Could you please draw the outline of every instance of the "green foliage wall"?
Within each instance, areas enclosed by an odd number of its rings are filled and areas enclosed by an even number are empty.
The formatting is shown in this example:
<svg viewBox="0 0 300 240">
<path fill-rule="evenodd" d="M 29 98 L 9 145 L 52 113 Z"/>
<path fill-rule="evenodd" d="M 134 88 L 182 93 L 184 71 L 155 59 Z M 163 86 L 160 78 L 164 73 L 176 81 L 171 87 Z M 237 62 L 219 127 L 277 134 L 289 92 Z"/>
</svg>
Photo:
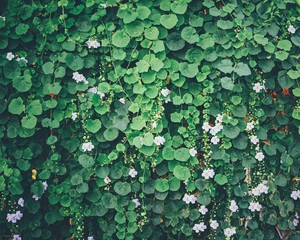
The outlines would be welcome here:
<svg viewBox="0 0 300 240">
<path fill-rule="evenodd" d="M 300 45 L 299 0 L 234 0 L 230 1 L 162 0 L 101 1 L 97 0 L 9 0 L 1 4 L 0 19 L 0 231 L 1 239 L 196 239 L 299 239 L 299 163 L 300 153 L 299 132 L 300 120 L 299 49 Z"/>
</svg>

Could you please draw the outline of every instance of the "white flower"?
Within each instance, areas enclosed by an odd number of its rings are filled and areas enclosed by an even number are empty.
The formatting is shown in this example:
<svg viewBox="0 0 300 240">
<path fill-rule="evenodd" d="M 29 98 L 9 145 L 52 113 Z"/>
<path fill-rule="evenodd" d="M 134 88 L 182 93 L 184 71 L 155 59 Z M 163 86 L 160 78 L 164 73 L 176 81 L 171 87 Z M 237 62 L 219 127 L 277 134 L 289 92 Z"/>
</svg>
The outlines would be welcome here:
<svg viewBox="0 0 300 240">
<path fill-rule="evenodd" d="M 15 60 L 18 61 L 24 61 L 27 65 L 28 61 L 28 59 L 27 61 L 25 57 L 20 57 L 22 58 L 19 57 Z"/>
<path fill-rule="evenodd" d="M 154 129 L 157 127 L 157 122 L 153 121 L 155 122 L 152 122 L 151 126 L 153 130 Z"/>
<path fill-rule="evenodd" d="M 262 207 L 262 205 L 257 202 L 251 202 L 248 208 L 251 212 L 260 211 Z"/>
<path fill-rule="evenodd" d="M 134 202 L 136 206 L 134 207 L 137 208 L 141 205 L 140 204 L 139 199 L 132 199 L 132 202 Z"/>
<path fill-rule="evenodd" d="M 193 194 L 191 195 L 190 195 L 186 193 L 185 194 L 183 198 L 183 201 L 187 204 L 191 203 L 194 204 L 195 204 L 197 199 Z"/>
<path fill-rule="evenodd" d="M 8 222 L 16 223 L 19 219 L 20 221 L 23 216 L 23 215 L 20 211 L 16 211 L 18 212 L 10 214 L 8 213 L 6 218 Z"/>
<path fill-rule="evenodd" d="M 24 199 L 23 198 L 19 198 L 18 203 L 19 206 L 24 207 Z"/>
<path fill-rule="evenodd" d="M 103 99 L 105 96 L 105 94 L 99 91 L 98 90 L 95 86 L 92 87 L 87 90 L 87 92 L 97 94 L 99 94 L 101 99 Z"/>
<path fill-rule="evenodd" d="M 86 239 L 89 240 L 94 240 L 94 237 L 92 236 L 90 236 Z"/>
<path fill-rule="evenodd" d="M 165 97 L 167 97 L 171 91 L 167 88 L 161 90 L 161 94 Z"/>
<path fill-rule="evenodd" d="M 71 114 L 71 118 L 74 122 L 77 118 L 78 116 L 78 113 L 74 112 Z"/>
<path fill-rule="evenodd" d="M 14 236 L 13 234 L 13 239 L 11 240 L 22 240 L 22 237 L 21 239 L 20 235 L 15 234 Z"/>
<path fill-rule="evenodd" d="M 119 101 L 120 103 L 125 104 L 125 98 L 120 98 Z"/>
<path fill-rule="evenodd" d="M 235 227 L 232 227 L 224 229 L 224 234 L 225 236 L 230 238 L 232 236 L 235 234 L 236 234 L 236 232 Z"/>
<path fill-rule="evenodd" d="M 218 114 L 216 118 L 217 121 L 221 123 L 223 118 L 223 115 L 222 114 Z"/>
<path fill-rule="evenodd" d="M 168 98 L 165 100 L 165 103 L 171 102 L 171 100 L 172 99 Z"/>
<path fill-rule="evenodd" d="M 292 191 L 291 196 L 290 194 L 291 198 L 293 198 L 295 200 L 297 200 L 299 198 L 300 200 L 300 190 L 296 190 L 298 191 Z"/>
<path fill-rule="evenodd" d="M 88 82 L 84 76 L 82 75 L 84 74 L 79 74 L 78 72 L 74 72 L 73 75 L 72 79 L 73 78 L 74 81 L 75 79 L 76 83 L 84 82 L 84 84 L 88 84 Z"/>
<path fill-rule="evenodd" d="M 198 211 L 203 215 L 205 215 L 208 211 L 208 210 L 205 205 L 201 205 L 200 209 Z"/>
<path fill-rule="evenodd" d="M 255 83 L 253 89 L 256 93 L 258 93 L 262 90 L 266 88 L 265 87 L 264 85 L 259 83 Z"/>
<path fill-rule="evenodd" d="M 42 183 L 44 187 L 44 191 L 46 191 L 48 187 L 48 185 L 46 181 L 42 182 Z"/>
<path fill-rule="evenodd" d="M 263 153 L 261 152 L 257 152 L 255 156 L 255 157 L 258 161 L 262 161 L 264 158 L 265 157 Z"/>
<path fill-rule="evenodd" d="M 104 178 L 104 182 L 107 184 L 108 184 L 112 181 L 111 180 L 108 176 Z"/>
<path fill-rule="evenodd" d="M 292 25 L 291 24 L 288 28 L 288 32 L 292 33 L 293 35 L 296 31 L 296 28 Z"/>
<path fill-rule="evenodd" d="M 13 54 L 10 52 L 8 52 L 6 56 L 6 58 L 10 61 L 14 58 L 15 58 L 14 54 Z"/>
<path fill-rule="evenodd" d="M 215 220 L 212 220 L 210 224 L 210 227 L 213 229 L 217 229 L 219 227 L 219 223 Z"/>
<path fill-rule="evenodd" d="M 200 224 L 195 224 L 193 228 L 193 230 L 197 233 L 199 233 L 199 231 L 204 232 L 207 227 L 203 222 L 200 222 Z"/>
<path fill-rule="evenodd" d="M 202 128 L 202 129 L 207 132 L 211 129 L 211 125 L 210 127 L 209 122 L 204 122 Z"/>
<path fill-rule="evenodd" d="M 32 198 L 36 201 L 37 201 L 41 198 L 36 195 L 33 195 Z"/>
<path fill-rule="evenodd" d="M 217 133 L 220 132 L 223 128 L 223 127 L 222 123 L 217 123 L 214 127 Z"/>
<path fill-rule="evenodd" d="M 87 46 L 88 44 L 88 48 L 92 48 L 97 49 L 99 46 L 100 48 L 100 43 L 96 40 L 88 40 L 89 41 L 86 41 Z"/>
<path fill-rule="evenodd" d="M 253 135 L 249 137 L 251 138 L 250 139 L 251 143 L 253 143 L 255 146 L 259 141 L 259 140 L 257 136 Z"/>
<path fill-rule="evenodd" d="M 4 16 L 0 16 L 1 20 L 2 18 L 4 22 L 5 20 L 6 22 L 6 18 Z"/>
<path fill-rule="evenodd" d="M 129 174 L 133 179 L 138 173 L 133 167 L 131 170 L 130 168 Z"/>
<path fill-rule="evenodd" d="M 192 157 L 195 157 L 197 153 L 197 149 L 196 151 L 194 147 L 190 149 L 189 152 Z"/>
<path fill-rule="evenodd" d="M 82 146 L 82 151 L 84 152 L 88 151 L 92 151 L 94 148 L 94 144 L 93 146 L 92 142 L 85 142 L 87 143 L 83 143 Z"/>
<path fill-rule="evenodd" d="M 231 212 L 237 212 L 238 211 L 238 207 L 235 201 L 236 200 L 231 200 L 231 204 L 229 208 Z"/>
<path fill-rule="evenodd" d="M 104 7 L 102 8 L 107 8 L 109 6 L 106 4 L 100 4 L 100 6 Z"/>
<path fill-rule="evenodd" d="M 215 174 L 214 170 L 212 169 L 205 169 L 202 174 L 202 176 L 206 179 L 213 178 Z"/>
<path fill-rule="evenodd" d="M 248 122 L 250 123 L 247 123 L 246 129 L 247 131 L 251 131 L 254 127 L 254 126 L 253 122 Z"/>
<path fill-rule="evenodd" d="M 215 145 L 219 143 L 220 141 L 220 139 L 216 136 L 215 136 L 211 138 L 211 143 Z"/>
<path fill-rule="evenodd" d="M 296 228 L 298 226 L 299 222 L 299 221 L 296 217 L 293 221 L 293 224 Z"/>
<path fill-rule="evenodd" d="M 161 136 L 156 136 L 158 137 L 155 137 L 153 141 L 157 146 L 162 145 L 165 143 L 165 138 Z"/>
<path fill-rule="evenodd" d="M 297 218 L 299 218 L 298 212 L 295 212 L 295 218 L 299 219 Z"/>
<path fill-rule="evenodd" d="M 252 189 L 251 193 L 255 196 L 259 196 L 264 193 L 264 194 L 268 194 L 268 191 L 269 187 L 265 184 L 267 183 L 260 183 L 256 188 Z"/>
</svg>

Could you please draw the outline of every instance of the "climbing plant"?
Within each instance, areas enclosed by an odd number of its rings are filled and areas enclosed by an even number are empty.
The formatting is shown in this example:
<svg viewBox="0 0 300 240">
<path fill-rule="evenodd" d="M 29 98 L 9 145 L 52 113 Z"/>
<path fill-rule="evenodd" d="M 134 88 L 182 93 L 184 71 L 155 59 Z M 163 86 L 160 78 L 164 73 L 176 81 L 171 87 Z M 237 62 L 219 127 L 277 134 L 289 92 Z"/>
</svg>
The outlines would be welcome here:
<svg viewBox="0 0 300 240">
<path fill-rule="evenodd" d="M 185 239 L 299 239 L 299 225 L 300 109 L 299 60 L 300 34 L 299 25 L 300 2 L 296 0 L 202 0 L 109 0 L 105 2 L 101 0 L 7 0 L 0 8 L 0 239 L 26 239 Z"/>
</svg>

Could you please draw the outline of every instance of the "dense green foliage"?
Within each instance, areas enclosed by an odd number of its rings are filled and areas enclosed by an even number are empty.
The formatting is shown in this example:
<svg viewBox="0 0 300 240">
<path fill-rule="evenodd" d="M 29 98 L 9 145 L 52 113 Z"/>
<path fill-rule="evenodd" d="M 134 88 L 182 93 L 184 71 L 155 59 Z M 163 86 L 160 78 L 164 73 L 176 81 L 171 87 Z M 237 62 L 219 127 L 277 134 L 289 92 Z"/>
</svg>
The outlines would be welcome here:
<svg viewBox="0 0 300 240">
<path fill-rule="evenodd" d="M 299 239 L 298 222 L 299 201 L 300 133 L 300 66 L 299 61 L 300 33 L 299 0 L 203 0 L 137 0 L 125 1 L 109 0 L 105 3 L 100 0 L 8 0 L 0 10 L 0 236 L 4 239 L 47 239 L 148 239 L 227 239 Z"/>
</svg>

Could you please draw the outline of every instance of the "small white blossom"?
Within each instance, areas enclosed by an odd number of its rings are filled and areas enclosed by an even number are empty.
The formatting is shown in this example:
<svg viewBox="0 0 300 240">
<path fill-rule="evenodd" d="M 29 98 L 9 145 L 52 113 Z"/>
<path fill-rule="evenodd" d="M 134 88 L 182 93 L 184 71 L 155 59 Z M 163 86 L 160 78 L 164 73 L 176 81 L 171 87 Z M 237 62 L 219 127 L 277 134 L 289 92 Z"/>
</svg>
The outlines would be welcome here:
<svg viewBox="0 0 300 240">
<path fill-rule="evenodd" d="M 165 103 L 171 102 L 171 100 L 172 99 L 168 98 L 165 100 Z"/>
<path fill-rule="evenodd" d="M 154 129 L 157 127 L 157 122 L 153 121 L 155 122 L 152 122 L 151 126 L 153 130 Z"/>
<path fill-rule="evenodd" d="M 161 94 L 165 97 L 167 97 L 171 91 L 167 88 L 161 90 Z"/>
<path fill-rule="evenodd" d="M 216 136 L 215 136 L 211 138 L 211 143 L 215 145 L 219 143 L 220 141 L 220 139 Z"/>
<path fill-rule="evenodd" d="M 235 201 L 236 200 L 231 200 L 231 203 L 229 208 L 231 212 L 237 212 L 238 210 L 238 206 Z"/>
<path fill-rule="evenodd" d="M 189 152 L 192 157 L 195 157 L 197 155 L 197 151 L 194 147 L 190 149 Z"/>
<path fill-rule="evenodd" d="M 133 179 L 138 173 L 133 167 L 131 170 L 130 168 L 129 174 Z"/>
<path fill-rule="evenodd" d="M 232 236 L 235 234 L 236 234 L 236 232 L 235 227 L 232 227 L 224 229 L 224 234 L 225 236 L 230 238 Z"/>
<path fill-rule="evenodd" d="M 10 52 L 8 52 L 6 56 L 6 58 L 10 61 L 15 58 L 15 55 Z"/>
<path fill-rule="evenodd" d="M 251 131 L 254 127 L 254 126 L 253 122 L 248 122 L 246 128 L 247 131 Z"/>
<path fill-rule="evenodd" d="M 88 151 L 92 151 L 94 148 L 94 144 L 93 146 L 92 142 L 85 142 L 87 143 L 83 143 L 82 146 L 82 151 L 84 152 Z"/>
<path fill-rule="evenodd" d="M 208 210 L 205 205 L 201 205 L 200 209 L 198 211 L 203 215 L 205 215 L 208 211 Z"/>
<path fill-rule="evenodd" d="M 4 16 L 0 16 L 1 20 L 2 18 L 4 22 L 5 20 L 6 22 L 6 18 Z"/>
<path fill-rule="evenodd" d="M 90 236 L 86 239 L 89 240 L 94 240 L 94 237 L 92 236 Z"/>
<path fill-rule="evenodd" d="M 16 223 L 18 220 L 22 220 L 20 219 L 24 216 L 23 215 L 20 211 L 16 211 L 16 213 L 8 214 L 10 213 L 8 213 L 6 218 L 8 222 Z"/>
<path fill-rule="evenodd" d="M 39 196 L 35 195 L 33 195 L 32 198 L 36 201 L 37 201 L 41 198 Z"/>
<path fill-rule="evenodd" d="M 27 61 L 25 57 L 20 57 L 22 58 L 19 57 L 15 60 L 18 61 L 24 61 L 27 65 L 28 61 L 28 59 Z"/>
<path fill-rule="evenodd" d="M 202 129 L 207 132 L 211 129 L 211 125 L 210 127 L 209 122 L 204 122 L 202 128 Z"/>
<path fill-rule="evenodd" d="M 256 145 L 259 141 L 258 137 L 254 135 L 252 135 L 251 137 L 250 135 L 250 140 L 252 144 Z"/>
<path fill-rule="evenodd" d="M 289 33 L 294 34 L 296 32 L 296 28 L 292 25 L 291 24 L 288 28 L 288 32 L 291 32 Z"/>
<path fill-rule="evenodd" d="M 210 224 L 210 227 L 215 230 L 216 229 L 219 227 L 219 223 L 215 220 L 212 220 Z"/>
<path fill-rule="evenodd" d="M 268 191 L 269 187 L 265 184 L 267 183 L 260 183 L 257 187 L 252 189 L 251 193 L 255 196 L 260 196 L 262 194 L 268 194 Z"/>
<path fill-rule="evenodd" d="M 46 191 L 48 187 L 48 185 L 46 181 L 42 182 L 42 183 L 44 187 L 44 191 Z"/>
<path fill-rule="evenodd" d="M 260 211 L 262 207 L 262 205 L 257 202 L 251 202 L 248 208 L 251 212 Z"/>
<path fill-rule="evenodd" d="M 104 7 L 102 8 L 107 8 L 109 6 L 106 4 L 100 4 L 100 6 Z"/>
<path fill-rule="evenodd" d="M 191 203 L 194 204 L 195 204 L 197 199 L 196 196 L 192 195 L 194 194 L 190 195 L 186 193 L 185 194 L 183 198 L 183 201 L 187 204 Z"/>
<path fill-rule="evenodd" d="M 293 198 L 295 200 L 300 199 L 300 190 L 296 190 L 298 191 L 292 191 L 291 196 L 290 194 L 291 198 Z"/>
<path fill-rule="evenodd" d="M 21 236 L 17 234 L 15 234 L 14 233 L 13 238 L 12 240 L 22 240 Z"/>
<path fill-rule="evenodd" d="M 134 207 L 137 208 L 141 205 L 140 204 L 139 199 L 132 199 L 132 202 L 134 202 L 136 206 Z"/>
<path fill-rule="evenodd" d="M 107 184 L 108 184 L 112 181 L 111 180 L 108 176 L 104 178 L 104 182 Z"/>
<path fill-rule="evenodd" d="M 265 87 L 264 85 L 259 83 L 255 83 L 253 89 L 256 93 L 258 93 L 262 90 L 266 88 Z"/>
<path fill-rule="evenodd" d="M 78 116 L 78 113 L 74 112 L 71 114 L 71 118 L 74 122 L 77 118 Z"/>
<path fill-rule="evenodd" d="M 84 84 L 88 84 L 88 82 L 84 76 L 82 75 L 84 74 L 79 74 L 78 72 L 74 72 L 73 75 L 72 79 L 73 78 L 74 81 L 75 79 L 76 83 L 84 82 Z"/>
<path fill-rule="evenodd" d="M 99 46 L 100 48 L 100 43 L 96 40 L 88 40 L 89 41 L 86 41 L 87 46 L 88 44 L 88 48 L 92 48 L 97 49 Z"/>
<path fill-rule="evenodd" d="M 293 221 L 293 225 L 296 227 L 297 227 L 299 223 L 299 219 L 295 218 Z"/>
<path fill-rule="evenodd" d="M 258 161 L 262 161 L 264 158 L 265 157 L 263 153 L 261 152 L 257 152 L 255 156 L 255 157 Z"/>
<path fill-rule="evenodd" d="M 100 95 L 100 97 L 102 100 L 105 96 L 105 94 L 99 91 L 98 90 L 95 86 L 92 87 L 87 90 L 88 93 L 92 93 Z"/>
<path fill-rule="evenodd" d="M 216 118 L 217 121 L 221 123 L 223 118 L 223 115 L 222 114 L 218 114 Z"/>
<path fill-rule="evenodd" d="M 120 98 L 119 101 L 120 103 L 125 104 L 125 98 Z"/>
<path fill-rule="evenodd" d="M 214 170 L 212 169 L 205 169 L 202 174 L 202 176 L 206 179 L 213 178 L 215 174 Z"/>
<path fill-rule="evenodd" d="M 19 198 L 18 203 L 19 206 L 24 207 L 24 199 L 23 198 Z"/>
<path fill-rule="evenodd" d="M 163 145 L 165 142 L 165 138 L 161 136 L 158 136 L 154 138 L 153 142 L 158 146 Z"/>
<path fill-rule="evenodd" d="M 201 232 L 199 231 L 204 232 L 207 227 L 203 222 L 200 222 L 200 224 L 195 224 L 193 228 L 193 230 L 197 233 Z"/>
</svg>

